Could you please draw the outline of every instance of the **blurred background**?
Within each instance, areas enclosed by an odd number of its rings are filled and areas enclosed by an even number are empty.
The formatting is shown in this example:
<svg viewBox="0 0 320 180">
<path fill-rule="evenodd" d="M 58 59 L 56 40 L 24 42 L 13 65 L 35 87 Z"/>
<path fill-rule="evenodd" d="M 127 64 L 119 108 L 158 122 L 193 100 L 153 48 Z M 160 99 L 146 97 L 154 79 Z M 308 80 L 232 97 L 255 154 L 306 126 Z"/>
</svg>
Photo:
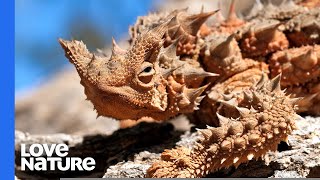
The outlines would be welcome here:
<svg viewBox="0 0 320 180">
<path fill-rule="evenodd" d="M 192 0 L 122 0 L 58 0 L 52 1 L 46 0 L 15 0 L 15 123 L 15 128 L 19 130 L 37 134 L 42 133 L 110 133 L 119 128 L 118 121 L 105 117 L 96 118 L 96 114 L 91 103 L 85 100 L 83 89 L 79 82 L 80 80 L 76 71 L 64 56 L 64 52 L 57 41 L 59 37 L 66 39 L 72 39 L 83 40 L 90 50 L 101 49 L 108 49 L 111 44 L 111 38 L 114 37 L 120 46 L 125 48 L 127 44 L 129 26 L 134 25 L 138 16 L 146 15 L 150 12 L 163 11 L 169 11 L 175 9 L 189 8 L 189 13 L 199 13 L 203 5 L 205 12 L 220 9 L 223 15 L 227 14 L 231 0 L 202 0 L 198 1 Z M 235 3 L 238 14 L 251 7 L 255 0 L 240 0 Z"/>
<path fill-rule="evenodd" d="M 135 1 L 127 0 L 118 1 L 114 0 L 107 1 L 99 0 L 90 1 L 86 0 L 71 0 L 67 1 L 61 0 L 50 1 L 36 0 L 15 0 L 15 56 L 15 78 L 15 92 L 19 94 L 33 87 L 39 86 L 49 76 L 55 73 L 64 66 L 71 66 L 65 58 L 62 50 L 57 41 L 58 37 L 79 39 L 83 40 L 90 49 L 101 48 L 109 44 L 112 36 L 118 39 L 127 34 L 129 25 L 134 23 L 137 16 L 145 15 L 153 9 L 154 1 L 144 0 Z"/>
<path fill-rule="evenodd" d="M 15 65 L 16 129 L 34 133 L 76 132 L 79 130 L 98 129 L 94 127 L 101 127 L 102 131 L 109 132 L 116 128 L 116 122 L 109 119 L 105 121 L 100 121 L 94 124 L 95 114 L 90 103 L 84 101 L 83 89 L 79 83 L 77 75 L 72 66 L 64 56 L 64 52 L 57 41 L 59 37 L 66 39 L 74 39 L 83 40 L 87 45 L 90 50 L 107 48 L 113 35 L 116 40 L 123 39 L 127 39 L 128 30 L 128 26 L 135 23 L 137 16 L 144 15 L 153 10 L 155 1 L 143 0 L 136 1 L 128 0 L 109 0 L 111 1 L 97 0 L 92 1 L 84 0 L 57 0 L 53 1 L 33 0 L 15 0 Z"/>
</svg>

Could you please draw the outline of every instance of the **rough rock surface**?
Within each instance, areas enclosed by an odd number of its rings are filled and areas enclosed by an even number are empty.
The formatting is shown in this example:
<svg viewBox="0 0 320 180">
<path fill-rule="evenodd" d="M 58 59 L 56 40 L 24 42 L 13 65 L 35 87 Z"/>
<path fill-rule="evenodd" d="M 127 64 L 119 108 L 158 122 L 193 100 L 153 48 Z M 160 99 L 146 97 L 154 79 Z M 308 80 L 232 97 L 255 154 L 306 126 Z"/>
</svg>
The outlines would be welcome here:
<svg viewBox="0 0 320 180">
<path fill-rule="evenodd" d="M 109 136 L 96 134 L 97 135 L 72 135 L 64 134 L 42 135 L 32 135 L 20 131 L 16 131 L 15 147 L 16 159 L 16 176 L 21 179 L 28 178 L 40 178 L 45 179 L 61 177 L 89 177 L 122 178 L 145 177 L 147 169 L 151 166 L 154 161 L 160 158 L 160 153 L 165 149 L 169 149 L 177 145 L 179 146 L 192 147 L 200 135 L 192 127 L 191 131 L 184 132 L 175 130 L 171 124 L 146 123 L 142 122 L 137 126 L 131 128 L 119 130 Z M 288 140 L 289 146 L 284 142 L 278 146 L 278 152 L 270 152 L 265 161 L 257 160 L 259 161 L 252 160 L 247 164 L 242 164 L 236 169 L 232 167 L 220 170 L 212 174 L 210 174 L 206 177 L 292 177 L 320 177 L 319 169 L 320 167 L 320 118 L 308 117 L 297 121 L 298 130 L 293 131 Z M 65 143 L 69 145 L 69 156 L 94 157 L 97 163 L 95 170 L 87 173 L 73 172 L 32 172 L 23 172 L 19 170 L 20 160 L 20 143 L 30 144 L 35 143 Z M 148 134 L 148 136 L 143 135 Z"/>
<path fill-rule="evenodd" d="M 178 131 L 173 131 L 173 125 L 166 123 L 162 124 L 156 123 L 147 123 L 143 122 L 132 128 L 118 130 L 111 135 L 100 134 L 90 135 L 73 135 L 63 134 L 41 135 L 32 135 L 20 131 L 16 131 L 15 136 L 15 164 L 16 176 L 23 179 L 38 178 L 45 179 L 63 177 L 102 177 L 106 168 L 119 162 L 130 159 L 137 153 L 141 151 L 147 150 L 151 152 L 159 153 L 163 151 L 164 148 L 172 148 L 182 132 Z M 21 153 L 20 146 L 21 143 L 28 145 L 35 143 L 47 144 L 64 143 L 68 145 L 69 147 L 68 157 L 78 157 L 82 158 L 89 157 L 93 157 L 96 162 L 96 168 L 92 171 L 64 171 L 21 171 L 20 166 L 20 157 Z M 148 133 L 148 137 L 144 135 Z M 159 146 L 159 144 L 163 144 L 163 146 Z"/>
</svg>

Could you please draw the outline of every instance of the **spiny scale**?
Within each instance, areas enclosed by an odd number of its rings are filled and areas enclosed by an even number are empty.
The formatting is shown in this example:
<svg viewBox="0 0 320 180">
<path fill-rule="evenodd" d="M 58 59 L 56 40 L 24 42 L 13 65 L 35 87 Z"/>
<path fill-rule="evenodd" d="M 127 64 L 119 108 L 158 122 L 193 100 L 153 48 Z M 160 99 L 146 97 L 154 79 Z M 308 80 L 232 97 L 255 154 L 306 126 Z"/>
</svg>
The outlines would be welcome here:
<svg viewBox="0 0 320 180">
<path fill-rule="evenodd" d="M 179 158 L 185 159 L 185 161 L 191 161 L 193 165 L 189 166 L 178 164 L 175 158 L 163 159 L 151 167 L 148 171 L 148 177 L 167 177 L 159 174 L 157 171 L 164 171 L 173 168 L 178 170 L 178 174 L 172 177 L 177 177 L 187 172 L 194 172 L 187 175 L 187 177 L 202 177 L 207 173 L 212 172 L 221 168 L 226 168 L 233 165 L 237 166 L 242 163 L 257 158 L 264 156 L 269 150 L 274 150 L 280 142 L 282 140 L 286 140 L 289 133 L 290 134 L 294 125 L 295 113 L 289 97 L 288 97 L 281 91 L 274 91 L 275 95 L 275 98 L 271 96 L 273 90 L 280 88 L 280 85 L 277 79 L 281 76 L 279 76 L 269 81 L 264 81 L 262 84 L 262 88 L 259 89 L 252 87 L 251 91 L 255 91 L 258 94 L 264 96 L 268 103 L 272 103 L 273 107 L 261 110 L 255 113 L 246 108 L 245 113 L 240 113 L 239 117 L 236 121 L 218 114 L 217 115 L 221 123 L 221 127 L 212 127 L 208 126 L 207 129 L 198 129 L 198 131 L 202 136 L 199 141 L 197 146 L 188 154 L 180 154 Z M 276 110 L 288 121 L 282 121 L 279 125 L 280 128 L 276 128 L 278 119 L 273 117 L 269 117 L 259 122 L 258 119 L 265 114 L 273 111 Z M 257 133 L 262 127 L 267 125 L 274 127 L 271 129 L 265 128 L 266 131 Z M 246 124 L 250 123 L 250 119 L 257 122 L 251 127 Z M 276 84 L 277 88 L 269 88 L 270 84 Z M 201 166 L 203 163 L 207 169 L 196 168 Z M 170 156 L 170 150 L 167 150 L 165 155 Z M 220 166 L 215 163 L 220 161 Z M 235 106 L 239 109 L 244 108 Z"/>
</svg>

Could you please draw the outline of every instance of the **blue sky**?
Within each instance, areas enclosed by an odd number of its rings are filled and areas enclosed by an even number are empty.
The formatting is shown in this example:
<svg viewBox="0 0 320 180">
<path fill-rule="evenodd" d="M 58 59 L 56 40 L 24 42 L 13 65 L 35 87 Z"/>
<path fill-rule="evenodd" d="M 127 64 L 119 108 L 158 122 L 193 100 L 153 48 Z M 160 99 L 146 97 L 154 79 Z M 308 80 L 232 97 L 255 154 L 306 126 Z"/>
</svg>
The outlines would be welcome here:
<svg viewBox="0 0 320 180">
<path fill-rule="evenodd" d="M 128 26 L 133 24 L 138 16 L 147 14 L 151 10 L 153 1 L 147 0 L 62 0 L 15 0 L 15 92 L 20 92 L 38 85 L 51 75 L 56 72 L 64 66 L 69 65 L 57 41 L 59 37 L 69 39 L 75 36 L 83 37 L 83 32 L 87 32 L 86 27 L 95 27 L 88 30 L 92 33 L 99 35 L 96 43 L 99 45 L 108 44 L 112 36 L 118 39 L 124 34 L 128 34 Z"/>
</svg>

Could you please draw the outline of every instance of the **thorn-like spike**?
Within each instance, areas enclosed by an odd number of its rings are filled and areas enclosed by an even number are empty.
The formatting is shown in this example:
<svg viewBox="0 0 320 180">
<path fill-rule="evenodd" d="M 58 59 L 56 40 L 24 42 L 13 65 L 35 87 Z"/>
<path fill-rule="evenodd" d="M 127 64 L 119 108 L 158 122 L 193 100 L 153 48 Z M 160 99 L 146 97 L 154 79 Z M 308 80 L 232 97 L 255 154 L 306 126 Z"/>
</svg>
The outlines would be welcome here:
<svg viewBox="0 0 320 180">
<path fill-rule="evenodd" d="M 285 94 L 286 94 L 286 92 L 287 88 L 285 88 L 280 91 Z"/>
<path fill-rule="evenodd" d="M 262 73 L 261 77 L 257 84 L 256 85 L 257 89 L 261 89 L 267 81 L 268 79 L 268 75 L 267 77 L 266 73 Z"/>
<path fill-rule="evenodd" d="M 263 5 L 260 0 L 256 0 L 255 3 L 257 5 L 262 8 L 263 8 Z"/>
<path fill-rule="evenodd" d="M 196 35 L 202 25 L 209 17 L 218 12 L 218 10 L 214 11 L 205 13 L 202 13 L 194 15 L 188 16 L 184 19 L 182 23 L 186 23 L 187 26 L 184 27 L 189 29 L 185 29 L 185 31 L 194 36 Z"/>
<path fill-rule="evenodd" d="M 305 70 L 309 70 L 313 68 L 318 62 L 318 59 L 316 51 L 314 49 L 310 49 L 305 53 L 301 54 L 301 55 L 292 59 L 293 63 L 300 68 L 304 69 Z"/>
<path fill-rule="evenodd" d="M 198 133 L 199 131 L 200 133 L 205 139 L 209 139 L 211 137 L 212 133 L 209 129 L 197 129 Z"/>
<path fill-rule="evenodd" d="M 226 158 L 222 158 L 220 162 L 220 164 L 223 164 L 226 160 Z"/>
<path fill-rule="evenodd" d="M 239 157 L 235 157 L 233 160 L 233 162 L 234 164 L 238 162 L 239 161 Z"/>
<path fill-rule="evenodd" d="M 58 40 L 61 46 L 64 50 L 65 51 L 65 55 L 69 60 L 75 67 L 78 72 L 78 73 L 87 78 L 90 79 L 90 77 L 88 77 L 87 71 L 88 71 L 87 67 L 90 63 L 92 60 L 93 54 L 89 52 L 89 51 L 84 43 L 81 41 L 74 40 L 70 41 L 64 40 L 60 38 Z"/>
<path fill-rule="evenodd" d="M 216 15 L 216 18 L 219 23 L 225 21 L 225 18 L 222 13 L 220 9 L 221 9 L 221 3 L 219 0 L 218 5 L 218 9 L 219 7 L 218 11 L 219 10 Z"/>
<path fill-rule="evenodd" d="M 247 155 L 247 158 L 249 161 L 253 159 L 254 155 L 254 154 L 251 153 Z"/>
<path fill-rule="evenodd" d="M 305 55 L 305 57 L 304 55 L 305 59 L 311 59 L 315 57 L 316 58 L 317 58 L 317 54 L 315 50 L 313 49 L 309 49 Z"/>
<path fill-rule="evenodd" d="M 162 78 L 163 76 L 166 80 L 170 75 L 172 75 L 174 71 L 179 69 L 183 67 L 184 65 L 183 64 L 174 68 L 166 69 L 163 70 L 161 74 L 162 74 Z"/>
<path fill-rule="evenodd" d="M 130 57 L 134 57 L 135 58 L 130 58 L 130 61 L 127 61 L 126 66 L 128 66 L 133 69 L 138 68 L 137 66 L 143 62 L 147 57 L 149 62 L 153 62 L 156 61 L 161 48 L 163 45 L 163 41 L 164 41 L 163 37 L 168 28 L 168 24 L 170 20 L 159 25 L 148 31 L 144 32 L 137 37 L 130 49 L 126 54 Z"/>
<path fill-rule="evenodd" d="M 225 59 L 223 58 L 228 57 L 234 54 L 235 51 L 234 46 L 232 43 L 235 37 L 235 34 L 231 34 L 225 41 L 221 43 L 217 46 L 215 48 L 215 44 L 213 42 L 212 46 L 211 51 L 210 53 L 215 55 L 216 56 L 222 58 L 220 59 Z"/>
<path fill-rule="evenodd" d="M 175 40 L 175 41 L 167 47 L 165 48 L 164 48 L 163 52 L 167 57 L 172 58 L 179 57 L 176 55 L 176 51 L 178 43 L 179 42 L 181 38 L 180 37 L 176 39 Z"/>
<path fill-rule="evenodd" d="M 255 110 L 253 106 L 251 106 L 250 109 L 251 112 L 256 113 L 258 112 L 256 109 Z"/>
<path fill-rule="evenodd" d="M 180 41 L 182 39 L 181 35 L 181 31 L 182 33 L 184 31 L 182 27 L 181 26 L 180 24 L 176 29 L 177 30 L 173 33 L 172 38 L 178 39 L 179 37 Z"/>
<path fill-rule="evenodd" d="M 239 19 L 235 11 L 235 0 L 232 0 L 231 4 L 230 5 L 228 16 L 226 20 L 226 23 L 231 23 L 229 22 L 233 23 L 242 24 L 245 22 L 243 20 Z"/>
<path fill-rule="evenodd" d="M 196 98 L 195 102 L 199 104 L 200 104 L 202 100 L 203 100 L 205 96 L 200 96 Z"/>
<path fill-rule="evenodd" d="M 167 31 L 168 30 L 168 26 L 173 20 L 173 18 L 171 18 L 171 19 L 165 22 L 150 30 L 148 33 L 151 33 L 155 35 L 156 37 L 161 38 L 162 38 Z"/>
<path fill-rule="evenodd" d="M 273 24 L 269 26 L 264 27 L 256 30 L 255 33 L 259 33 L 263 32 L 261 33 L 265 32 L 265 34 L 268 34 L 268 37 L 275 37 L 277 32 L 279 31 L 279 27 L 283 24 L 281 23 L 276 23 L 274 24 Z"/>
<path fill-rule="evenodd" d="M 219 120 L 219 124 L 220 126 L 224 126 L 224 125 L 228 124 L 229 120 L 229 118 L 223 116 L 218 113 L 216 113 L 217 116 Z"/>
<path fill-rule="evenodd" d="M 183 73 L 185 77 L 197 78 L 201 78 L 210 77 L 219 76 L 219 75 L 214 73 L 208 72 L 204 70 L 201 68 L 196 68 L 188 66 L 191 68 L 188 68 L 184 69 L 184 73 Z"/>
<path fill-rule="evenodd" d="M 225 42 L 228 44 L 231 44 L 232 40 L 235 39 L 236 34 L 233 34 L 229 35 Z"/>
<path fill-rule="evenodd" d="M 244 100 L 249 101 L 249 102 L 252 101 L 253 98 L 249 92 L 245 90 L 243 93 L 244 95 Z"/>
<path fill-rule="evenodd" d="M 201 78 L 202 77 L 210 77 L 219 76 L 219 74 L 209 72 L 205 71 L 204 72 L 199 74 Z"/>
<path fill-rule="evenodd" d="M 319 95 L 320 95 L 320 92 L 317 92 L 317 93 L 310 95 L 306 97 L 304 97 L 300 100 L 309 101 L 310 101 Z"/>
<path fill-rule="evenodd" d="M 237 98 L 233 98 L 227 101 L 223 100 L 219 100 L 218 102 L 222 103 L 224 105 L 232 107 L 236 107 L 238 104 L 237 100 L 235 99 Z"/>
<path fill-rule="evenodd" d="M 200 13 L 204 13 L 204 5 L 202 3 Z"/>
<path fill-rule="evenodd" d="M 267 6 L 269 6 L 273 7 L 273 5 L 271 1 L 272 0 L 267 0 Z"/>
<path fill-rule="evenodd" d="M 250 114 L 250 110 L 246 108 L 235 106 L 235 107 L 242 116 L 245 115 L 246 115 Z"/>
<path fill-rule="evenodd" d="M 215 144 L 211 145 L 210 146 L 208 150 L 208 152 L 212 153 L 210 154 L 215 154 L 217 151 L 218 150 L 217 145 L 213 145 Z"/>
<path fill-rule="evenodd" d="M 291 98 L 288 100 L 291 105 L 294 105 L 299 101 L 303 99 L 302 97 L 297 97 L 299 98 Z"/>
<path fill-rule="evenodd" d="M 92 54 L 92 57 L 88 65 L 90 66 L 92 64 L 97 60 L 95 54 Z"/>
<path fill-rule="evenodd" d="M 232 0 L 230 4 L 228 16 L 227 21 L 229 20 L 236 19 L 237 19 L 237 16 L 235 12 L 235 0 Z"/>
<path fill-rule="evenodd" d="M 208 84 L 201 87 L 192 89 L 190 89 L 186 88 L 186 86 L 183 90 L 183 94 L 187 97 L 188 100 L 189 98 L 190 102 L 194 102 L 196 98 L 200 96 L 205 89 L 210 85 Z"/>
<path fill-rule="evenodd" d="M 215 128 L 209 125 L 206 125 L 207 130 L 208 129 L 210 129 Z"/>
<path fill-rule="evenodd" d="M 268 133 L 267 135 L 267 139 L 269 139 L 273 138 L 273 134 L 272 133 Z"/>
<path fill-rule="evenodd" d="M 112 36 L 112 56 L 124 54 L 126 53 L 126 50 L 121 49 L 117 44 L 114 38 Z"/>
<path fill-rule="evenodd" d="M 281 91 L 280 80 L 281 82 L 281 73 L 278 75 L 270 81 L 269 85 L 269 89 L 273 92 L 277 92 L 277 93 Z"/>
<path fill-rule="evenodd" d="M 256 93 L 258 92 L 254 91 L 252 92 L 253 96 L 253 101 L 257 102 L 261 102 L 262 98 L 261 96 L 260 98 L 260 95 Z"/>
<path fill-rule="evenodd" d="M 232 99 L 233 98 L 233 94 L 222 94 L 222 95 L 224 99 L 224 100 L 228 101 Z"/>
<path fill-rule="evenodd" d="M 255 27 L 249 27 L 248 34 L 249 34 L 254 37 L 255 35 Z"/>
</svg>

